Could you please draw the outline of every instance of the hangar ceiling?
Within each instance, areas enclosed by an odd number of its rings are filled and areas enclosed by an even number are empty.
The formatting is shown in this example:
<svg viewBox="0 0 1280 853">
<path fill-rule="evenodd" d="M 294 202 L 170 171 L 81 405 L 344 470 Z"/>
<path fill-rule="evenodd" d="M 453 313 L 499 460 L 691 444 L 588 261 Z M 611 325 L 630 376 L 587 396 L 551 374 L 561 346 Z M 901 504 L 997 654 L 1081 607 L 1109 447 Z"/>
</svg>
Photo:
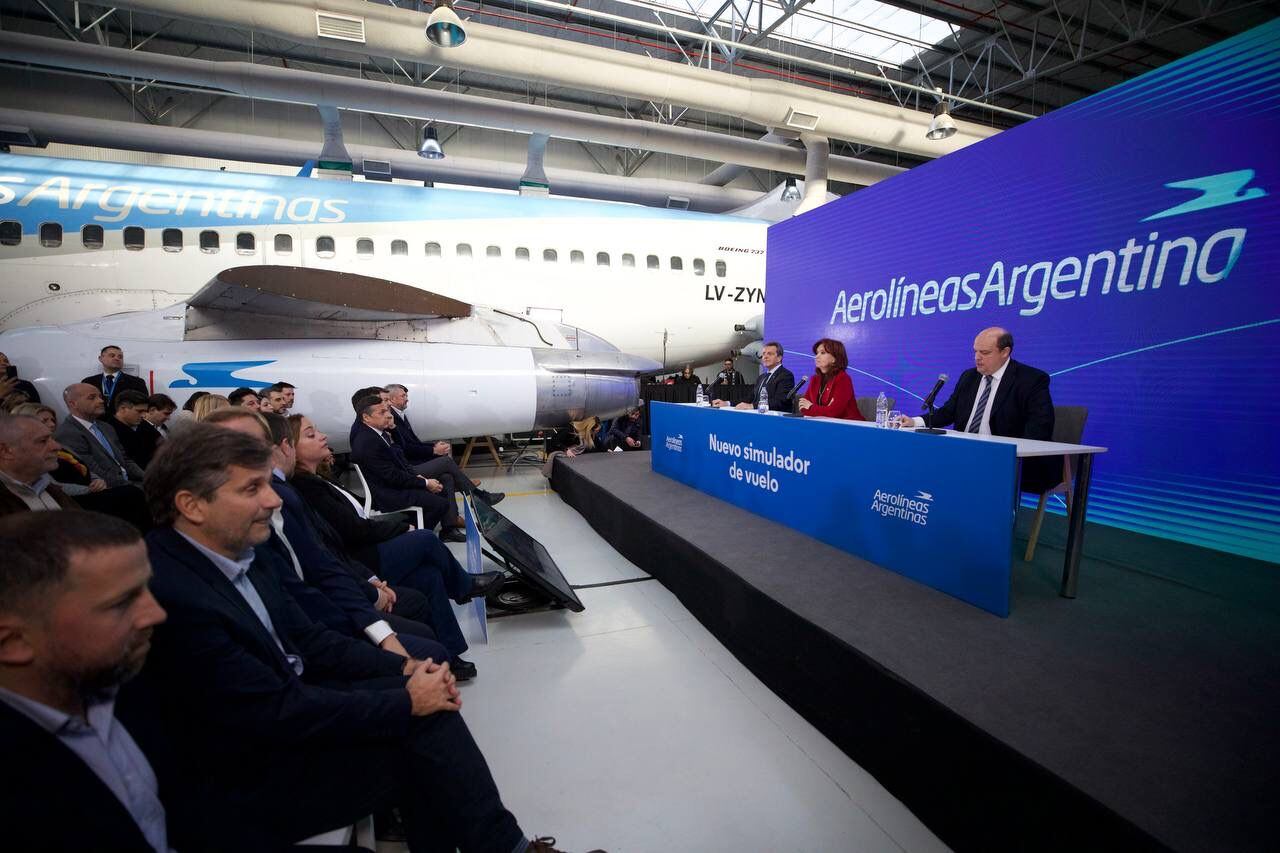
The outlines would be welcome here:
<svg viewBox="0 0 1280 853">
<path fill-rule="evenodd" d="M 553 56 L 558 41 L 719 72 L 752 81 L 763 81 L 923 113 L 925 122 L 938 99 L 929 93 L 938 88 L 960 123 L 997 132 L 1087 96 L 1264 22 L 1280 11 L 1279 0 L 1049 0 L 518 0 L 458 0 L 453 6 L 463 21 L 544 38 Z M 774 129 L 739 113 L 681 103 L 678 87 L 660 99 L 620 96 L 603 76 L 598 87 L 450 66 L 448 51 L 420 56 L 390 55 L 376 45 L 307 43 L 250 20 L 201 21 L 200 3 L 170 4 L 184 10 L 164 15 L 146 1 L 113 5 L 56 0 L 0 0 L 0 30 L 185 58 L 237 61 L 543 106 L 757 140 Z M 163 81 L 56 70 L 0 57 L 7 68 L 0 106 L 66 112 L 175 128 L 237 130 L 247 121 L 241 96 Z M 692 155 L 677 163 L 669 153 L 579 139 L 559 142 L 548 149 L 547 166 L 571 160 L 573 167 L 615 176 L 704 178 L 721 164 Z M 318 145 L 318 121 L 297 109 L 254 99 L 245 133 L 307 138 L 308 121 Z M 362 142 L 406 150 L 416 150 L 423 124 L 422 118 L 369 112 L 361 116 Z M 917 153 L 832 136 L 830 155 L 909 168 L 927 159 Z M 464 125 L 440 125 L 440 139 L 452 154 L 492 156 L 497 131 L 467 132 Z M 766 190 L 781 176 L 751 167 L 718 174 L 738 186 Z M 359 4 L 382 16 L 430 12 L 430 3 L 394 0 Z M 520 159 L 523 140 L 497 145 L 500 158 Z M 69 91 L 68 78 L 87 96 L 61 103 L 56 93 Z M 272 4 L 322 9 L 336 4 L 276 1 Z M 855 188 L 837 181 L 830 186 L 838 194 Z"/>
</svg>

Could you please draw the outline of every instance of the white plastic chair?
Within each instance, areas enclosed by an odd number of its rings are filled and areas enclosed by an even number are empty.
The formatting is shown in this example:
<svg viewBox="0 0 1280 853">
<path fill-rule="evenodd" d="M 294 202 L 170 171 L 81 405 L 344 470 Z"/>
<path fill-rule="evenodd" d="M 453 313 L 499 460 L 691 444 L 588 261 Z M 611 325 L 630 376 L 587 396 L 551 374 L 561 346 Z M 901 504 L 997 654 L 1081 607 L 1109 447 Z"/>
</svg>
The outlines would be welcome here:
<svg viewBox="0 0 1280 853">
<path fill-rule="evenodd" d="M 407 513 L 412 514 L 416 519 L 416 529 L 424 529 L 424 519 L 422 507 L 413 506 L 391 511 L 377 511 L 373 507 L 371 490 L 359 465 L 353 463 L 352 467 L 359 481 L 360 487 L 364 496 L 364 508 L 368 517 Z"/>
</svg>

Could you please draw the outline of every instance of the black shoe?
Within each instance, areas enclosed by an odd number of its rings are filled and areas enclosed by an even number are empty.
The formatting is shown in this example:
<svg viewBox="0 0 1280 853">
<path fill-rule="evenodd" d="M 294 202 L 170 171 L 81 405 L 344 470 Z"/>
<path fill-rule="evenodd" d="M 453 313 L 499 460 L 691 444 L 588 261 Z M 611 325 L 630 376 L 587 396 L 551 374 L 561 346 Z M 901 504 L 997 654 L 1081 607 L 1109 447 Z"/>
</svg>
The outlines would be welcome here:
<svg viewBox="0 0 1280 853">
<path fill-rule="evenodd" d="M 487 599 L 497 594 L 501 588 L 505 579 L 505 573 L 500 571 L 489 571 L 472 576 L 473 582 L 469 593 L 456 603 L 465 604 L 477 597 L 483 597 Z"/>
<path fill-rule="evenodd" d="M 444 542 L 453 542 L 464 543 L 467 541 L 464 529 L 453 527 L 447 527 L 441 529 L 439 533 L 439 538 Z"/>
<path fill-rule="evenodd" d="M 502 492 L 489 492 L 478 488 L 473 491 L 489 506 L 494 506 L 503 500 L 507 496 Z"/>
<path fill-rule="evenodd" d="M 471 680 L 475 678 L 477 674 L 477 669 L 474 663 L 466 661 L 460 657 L 454 657 L 449 663 L 449 667 L 458 682 L 463 682 Z"/>
</svg>

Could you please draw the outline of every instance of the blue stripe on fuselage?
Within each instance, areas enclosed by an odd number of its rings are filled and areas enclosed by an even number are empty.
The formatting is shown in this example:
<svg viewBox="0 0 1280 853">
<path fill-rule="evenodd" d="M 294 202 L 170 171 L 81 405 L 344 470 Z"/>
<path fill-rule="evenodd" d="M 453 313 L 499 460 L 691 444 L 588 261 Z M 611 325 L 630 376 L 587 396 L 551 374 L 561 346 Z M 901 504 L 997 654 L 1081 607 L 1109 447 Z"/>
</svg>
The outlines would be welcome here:
<svg viewBox="0 0 1280 853">
<path fill-rule="evenodd" d="M 529 197 L 365 182 L 329 181 L 308 178 L 158 167 L 34 156 L 0 154 L 0 220 L 19 220 L 30 234 L 43 222 L 57 222 L 70 231 L 91 223 L 115 230 L 126 225 L 159 228 L 229 227 L 281 224 L 300 225 L 310 224 L 514 218 L 565 219 L 606 219 L 756 222 L 748 218 L 670 210 L 624 204 Z"/>
</svg>

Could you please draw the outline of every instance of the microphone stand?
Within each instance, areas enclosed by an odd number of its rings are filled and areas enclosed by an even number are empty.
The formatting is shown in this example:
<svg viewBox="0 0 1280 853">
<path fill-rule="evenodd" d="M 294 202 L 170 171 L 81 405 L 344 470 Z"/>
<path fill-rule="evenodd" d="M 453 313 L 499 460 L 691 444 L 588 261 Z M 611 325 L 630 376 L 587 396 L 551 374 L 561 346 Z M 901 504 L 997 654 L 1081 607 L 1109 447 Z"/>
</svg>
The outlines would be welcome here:
<svg viewBox="0 0 1280 853">
<path fill-rule="evenodd" d="M 915 433 L 943 435 L 947 432 L 944 429 L 932 428 L 927 426 L 913 429 Z M 935 411 L 932 396 L 926 401 L 925 410 L 927 412 L 926 423 L 930 422 Z"/>
</svg>

